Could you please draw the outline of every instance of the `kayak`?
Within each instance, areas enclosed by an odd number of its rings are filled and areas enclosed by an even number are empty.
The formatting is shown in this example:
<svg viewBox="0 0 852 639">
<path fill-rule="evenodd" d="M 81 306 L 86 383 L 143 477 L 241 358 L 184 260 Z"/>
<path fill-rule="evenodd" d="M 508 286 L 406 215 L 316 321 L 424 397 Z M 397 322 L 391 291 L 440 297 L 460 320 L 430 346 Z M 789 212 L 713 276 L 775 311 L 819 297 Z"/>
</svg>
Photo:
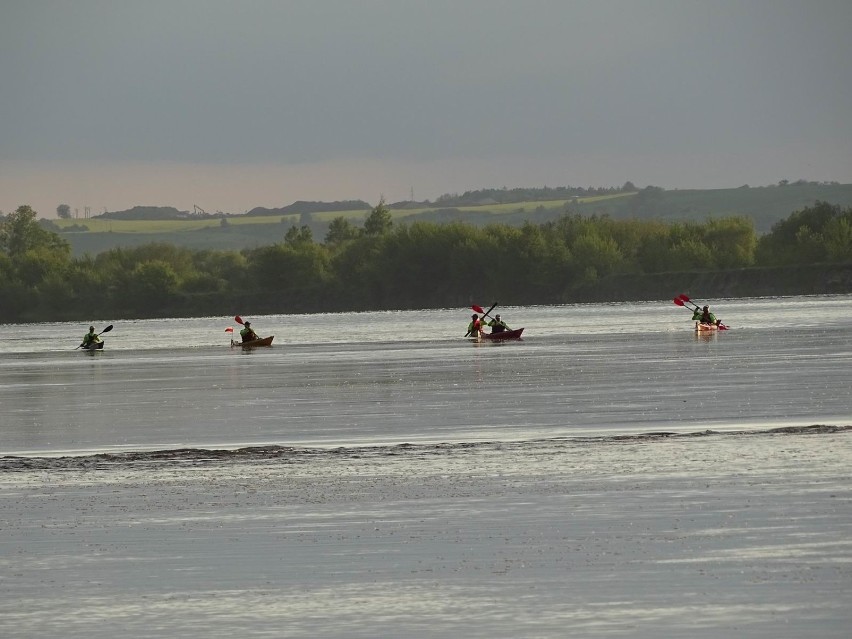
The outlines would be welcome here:
<svg viewBox="0 0 852 639">
<path fill-rule="evenodd" d="M 487 340 L 498 341 L 516 339 L 520 339 L 525 328 L 520 328 L 518 329 L 508 330 L 496 333 L 482 333 L 482 339 Z"/>
<path fill-rule="evenodd" d="M 104 341 L 95 342 L 85 347 L 81 347 L 81 350 L 88 351 L 102 350 L 104 346 Z"/>
<path fill-rule="evenodd" d="M 718 331 L 718 327 L 714 324 L 707 324 L 695 321 L 695 332 L 697 333 L 714 332 Z"/>
<path fill-rule="evenodd" d="M 695 322 L 695 333 L 707 333 L 719 331 L 728 329 L 728 327 L 722 324 L 707 324 L 699 322 Z"/>
<path fill-rule="evenodd" d="M 252 340 L 245 342 L 239 342 L 232 339 L 231 342 L 231 347 L 235 347 L 239 346 L 244 348 L 248 348 L 266 346 L 271 346 L 274 336 L 268 336 L 268 337 Z"/>
</svg>

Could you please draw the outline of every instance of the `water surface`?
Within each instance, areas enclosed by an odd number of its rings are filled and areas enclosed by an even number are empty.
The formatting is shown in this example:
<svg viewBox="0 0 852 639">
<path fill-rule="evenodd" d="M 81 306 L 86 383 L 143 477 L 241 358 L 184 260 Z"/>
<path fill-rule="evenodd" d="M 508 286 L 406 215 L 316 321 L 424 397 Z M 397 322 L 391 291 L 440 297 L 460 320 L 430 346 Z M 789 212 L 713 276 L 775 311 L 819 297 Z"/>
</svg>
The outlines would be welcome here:
<svg viewBox="0 0 852 639">
<path fill-rule="evenodd" d="M 84 454 L 100 451 L 235 447 L 255 445 L 335 446 L 532 439 L 599 434 L 763 428 L 796 425 L 849 423 L 852 412 L 852 296 L 722 300 L 713 307 L 732 330 L 708 336 L 693 335 L 689 312 L 668 302 L 498 308 L 512 327 L 525 326 L 523 341 L 479 344 L 463 338 L 470 311 L 462 309 L 344 314 L 282 315 L 251 318 L 260 335 L 275 334 L 274 346 L 245 352 L 229 346 L 233 317 L 125 321 L 106 318 L 93 322 L 99 329 L 112 323 L 104 351 L 89 353 L 73 350 L 87 327 L 66 322 L 7 327 L 7 334 L 27 337 L 3 341 L 0 352 L 0 452 L 7 454 Z"/>
</svg>

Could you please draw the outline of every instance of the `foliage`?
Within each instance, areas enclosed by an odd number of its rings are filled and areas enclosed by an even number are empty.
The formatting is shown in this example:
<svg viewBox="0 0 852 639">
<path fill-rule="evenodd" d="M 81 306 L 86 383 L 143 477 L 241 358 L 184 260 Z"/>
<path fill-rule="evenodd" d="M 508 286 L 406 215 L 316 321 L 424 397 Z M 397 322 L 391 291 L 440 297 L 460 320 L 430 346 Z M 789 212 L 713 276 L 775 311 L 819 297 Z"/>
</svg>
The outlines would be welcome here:
<svg viewBox="0 0 852 639">
<path fill-rule="evenodd" d="M 359 230 L 348 220 L 344 217 L 338 216 L 329 223 L 328 231 L 325 237 L 325 243 L 328 245 L 339 245 L 346 241 L 357 238 L 359 234 Z"/>
<path fill-rule="evenodd" d="M 285 244 L 292 246 L 304 244 L 309 244 L 313 242 L 313 237 L 312 232 L 309 226 L 303 225 L 299 227 L 292 225 L 285 235 Z"/>
<path fill-rule="evenodd" d="M 770 233 L 760 238 L 757 248 L 757 257 L 760 263 L 768 265 L 788 265 L 807 264 L 831 261 L 844 261 L 852 259 L 852 207 L 844 210 L 839 206 L 819 201 L 812 206 L 793 213 L 787 218 L 775 224 Z"/>
<path fill-rule="evenodd" d="M 70 255 L 70 245 L 56 234 L 41 227 L 36 220 L 37 213 L 28 205 L 22 205 L 14 212 L 6 216 L 0 224 L 0 251 L 4 252 L 13 259 L 18 258 L 31 249 L 46 248 L 66 256 Z"/>
<path fill-rule="evenodd" d="M 563 187 L 536 189 L 496 189 L 470 193 L 504 195 L 484 202 L 474 197 L 466 198 L 475 203 L 456 206 L 411 202 L 387 205 L 394 224 L 421 222 L 464 222 L 481 227 L 498 223 L 520 228 L 527 223 L 540 225 L 555 221 L 564 215 L 608 216 L 614 220 L 643 219 L 648 222 L 703 222 L 709 218 L 745 217 L 752 220 L 758 234 L 769 232 L 773 224 L 816 201 L 828 201 L 841 206 L 852 206 L 852 184 L 813 183 L 800 180 L 780 186 L 701 190 L 663 190 L 658 187 L 639 189 L 629 183 L 620 188 L 582 189 Z M 268 209 L 265 215 L 194 215 L 175 212 L 170 219 L 155 220 L 147 219 L 117 220 L 98 217 L 87 219 L 88 233 L 78 232 L 67 234 L 75 255 L 94 254 L 119 246 L 137 245 L 147 242 L 165 242 L 198 249 L 225 249 L 240 250 L 270 243 L 271 237 L 279 237 L 280 227 L 273 228 L 273 224 L 309 225 L 315 238 L 325 238 L 333 220 L 342 217 L 362 231 L 361 225 L 371 209 L 368 204 L 357 201 L 340 204 L 355 207 L 347 210 L 312 210 L 303 217 L 296 208 Z M 76 220 L 59 220 L 55 223 L 64 230 L 82 231 Z M 336 203 L 311 203 L 311 208 L 327 209 Z M 513 193 L 530 198 L 519 202 Z M 625 256 L 635 260 L 635 250 Z"/>
<path fill-rule="evenodd" d="M 465 306 L 473 299 L 500 299 L 504 304 L 559 303 L 598 286 L 602 280 L 628 275 L 632 278 L 679 271 L 714 271 L 764 265 L 852 260 L 852 211 L 822 202 L 794 213 L 758 241 L 752 221 L 744 216 L 710 217 L 705 222 L 617 219 L 605 214 L 565 214 L 544 223 L 470 225 L 461 221 L 393 223 L 383 197 L 360 228 L 342 216 L 334 219 L 323 244 L 315 243 L 310 225 L 291 226 L 281 242 L 244 250 L 195 250 L 166 243 L 149 243 L 73 258 L 65 241 L 39 224 L 31 207 L 23 206 L 0 221 L 0 322 L 99 317 L 162 317 L 232 312 L 235 306 L 263 312 L 295 312 Z"/>
<path fill-rule="evenodd" d="M 384 197 L 381 197 L 379 202 L 366 219 L 364 225 L 364 231 L 366 235 L 381 235 L 389 231 L 393 223 L 390 211 L 385 202 Z"/>
</svg>

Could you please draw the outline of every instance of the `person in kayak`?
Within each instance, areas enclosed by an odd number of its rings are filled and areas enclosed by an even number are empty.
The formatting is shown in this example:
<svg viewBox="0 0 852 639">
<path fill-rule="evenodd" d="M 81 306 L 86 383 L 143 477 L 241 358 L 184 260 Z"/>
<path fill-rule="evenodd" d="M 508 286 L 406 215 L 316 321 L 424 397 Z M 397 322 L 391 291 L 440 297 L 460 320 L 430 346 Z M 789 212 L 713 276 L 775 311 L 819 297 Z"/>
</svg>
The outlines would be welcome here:
<svg viewBox="0 0 852 639">
<path fill-rule="evenodd" d="M 492 328 L 491 333 L 500 333 L 505 331 L 510 330 L 507 324 L 501 320 L 500 314 L 497 314 L 487 325 Z"/>
<path fill-rule="evenodd" d="M 716 324 L 721 321 L 717 320 L 714 314 L 709 311 L 709 306 L 705 305 L 702 310 L 701 317 L 699 321 L 703 324 Z"/>
<path fill-rule="evenodd" d="M 477 314 L 473 314 L 471 321 L 468 326 L 468 328 L 466 336 L 474 336 L 478 337 L 482 335 L 482 323 Z"/>
<path fill-rule="evenodd" d="M 260 338 L 258 336 L 251 327 L 251 323 L 248 321 L 244 322 L 244 328 L 239 332 L 242 338 L 242 342 L 247 342 L 258 339 Z"/>
<path fill-rule="evenodd" d="M 93 326 L 89 326 L 89 331 L 84 337 L 82 343 L 79 347 L 87 348 L 101 341 Z"/>
</svg>

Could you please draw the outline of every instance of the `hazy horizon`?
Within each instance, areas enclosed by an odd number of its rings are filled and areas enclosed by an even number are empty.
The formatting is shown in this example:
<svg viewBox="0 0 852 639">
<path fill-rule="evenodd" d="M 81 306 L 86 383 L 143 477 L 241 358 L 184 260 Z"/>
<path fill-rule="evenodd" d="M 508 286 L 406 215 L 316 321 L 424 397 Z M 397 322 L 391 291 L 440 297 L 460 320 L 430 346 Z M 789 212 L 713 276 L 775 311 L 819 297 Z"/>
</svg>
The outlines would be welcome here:
<svg viewBox="0 0 852 639">
<path fill-rule="evenodd" d="M 852 45 L 846 31 L 852 22 L 852 4 L 845 0 L 712 0 L 704 3 L 661 0 L 393 1 L 152 0 L 144 3 L 80 0 L 70 3 L 0 0 L 0 210 L 7 213 L 26 203 L 51 218 L 60 203 L 95 214 L 139 205 L 240 213 L 258 206 L 281 207 L 298 200 L 386 200 L 434 199 L 442 194 L 501 187 L 654 185 L 668 189 L 762 187 L 785 180 L 852 182 L 852 68 Z"/>
</svg>

